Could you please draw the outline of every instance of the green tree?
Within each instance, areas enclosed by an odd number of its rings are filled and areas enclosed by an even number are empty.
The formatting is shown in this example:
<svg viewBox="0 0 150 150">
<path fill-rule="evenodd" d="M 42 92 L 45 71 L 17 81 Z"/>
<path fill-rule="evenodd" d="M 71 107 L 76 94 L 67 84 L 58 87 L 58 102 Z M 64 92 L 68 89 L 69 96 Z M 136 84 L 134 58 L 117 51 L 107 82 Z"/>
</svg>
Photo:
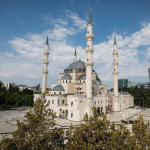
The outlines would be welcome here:
<svg viewBox="0 0 150 150">
<path fill-rule="evenodd" d="M 110 91 L 113 91 L 113 88 L 111 88 Z"/>
<path fill-rule="evenodd" d="M 67 150 L 68 149 L 72 149 L 75 150 L 79 149 L 88 150 L 110 150 L 108 149 L 117 150 L 125 150 L 130 149 L 128 150 L 138 149 L 138 148 L 135 143 L 136 143 L 136 140 L 135 139 L 131 137 L 129 130 L 122 124 L 115 125 L 114 123 L 110 123 L 110 121 L 106 119 L 106 117 L 107 116 L 103 115 L 102 119 L 98 119 L 98 116 L 96 108 L 93 108 L 93 117 L 89 117 L 89 119 L 87 114 L 86 114 L 83 120 L 84 120 L 84 123 L 82 123 L 74 129 L 73 126 L 70 126 L 70 128 L 67 132 L 66 134 L 68 139 L 68 141 L 65 146 Z"/>
<path fill-rule="evenodd" d="M 136 141 L 136 145 L 138 145 L 138 148 L 142 150 L 146 149 L 150 149 L 150 135 L 149 137 L 146 133 L 147 127 L 148 126 L 144 123 L 143 116 L 139 116 L 139 118 L 136 123 L 135 121 L 133 124 L 133 129 L 134 135 L 133 137 Z"/>
<path fill-rule="evenodd" d="M 0 144 L 0 148 L 4 150 L 29 150 L 33 149 L 36 150 L 55 149 L 56 147 L 59 149 L 63 149 L 64 145 L 63 143 L 64 139 L 63 138 L 64 133 L 62 129 L 62 128 L 54 130 L 50 130 L 48 129 L 56 124 L 54 118 L 55 114 L 50 111 L 52 110 L 48 109 L 47 110 L 48 104 L 43 103 L 40 99 L 36 101 L 34 105 L 33 112 L 31 109 L 26 113 L 25 117 L 26 119 L 22 122 L 21 122 L 17 120 L 17 123 L 18 129 L 12 133 L 13 138 L 11 139 L 7 138 L 3 138 L 3 139 Z"/>
</svg>

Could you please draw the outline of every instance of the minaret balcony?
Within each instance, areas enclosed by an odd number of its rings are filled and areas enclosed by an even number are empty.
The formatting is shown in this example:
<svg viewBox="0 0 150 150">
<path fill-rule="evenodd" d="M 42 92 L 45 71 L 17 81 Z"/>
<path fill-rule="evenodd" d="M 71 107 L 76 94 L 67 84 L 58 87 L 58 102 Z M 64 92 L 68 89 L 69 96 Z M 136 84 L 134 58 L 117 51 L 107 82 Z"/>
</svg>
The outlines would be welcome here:
<svg viewBox="0 0 150 150">
<path fill-rule="evenodd" d="M 118 52 L 119 51 L 115 50 L 111 53 L 114 55 L 118 55 Z"/>
<path fill-rule="evenodd" d="M 90 47 L 86 47 L 85 49 L 87 54 L 89 52 L 93 53 L 94 52 L 94 48 Z"/>
<path fill-rule="evenodd" d="M 43 53 L 47 55 L 49 55 L 49 51 L 45 50 Z"/>
<path fill-rule="evenodd" d="M 45 60 L 44 59 L 43 64 L 49 64 L 49 62 Z"/>
<path fill-rule="evenodd" d="M 94 34 L 92 33 L 87 33 L 86 35 L 86 39 L 94 39 Z"/>
<path fill-rule="evenodd" d="M 117 71 L 113 71 L 113 73 L 112 71 L 113 75 L 117 74 L 118 76 L 119 72 Z"/>
<path fill-rule="evenodd" d="M 113 61 L 112 64 L 114 65 L 118 65 L 120 63 L 117 61 Z"/>
<path fill-rule="evenodd" d="M 43 70 L 42 73 L 48 74 L 48 71 L 47 70 Z"/>
<path fill-rule="evenodd" d="M 94 63 L 93 61 L 86 61 L 85 64 L 85 66 L 89 66 L 93 67 Z"/>
</svg>

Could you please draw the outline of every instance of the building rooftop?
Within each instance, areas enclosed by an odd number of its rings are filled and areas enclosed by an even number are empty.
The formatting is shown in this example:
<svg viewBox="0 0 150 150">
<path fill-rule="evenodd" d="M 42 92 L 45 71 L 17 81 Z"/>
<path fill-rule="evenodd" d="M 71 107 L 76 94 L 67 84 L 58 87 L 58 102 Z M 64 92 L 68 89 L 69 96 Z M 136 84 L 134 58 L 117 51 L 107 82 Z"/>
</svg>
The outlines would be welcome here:
<svg viewBox="0 0 150 150">
<path fill-rule="evenodd" d="M 83 61 L 77 61 L 72 63 L 66 68 L 68 69 L 72 69 L 73 70 L 78 68 L 81 69 L 86 69 L 85 64 Z"/>
<path fill-rule="evenodd" d="M 63 80 L 72 80 L 70 76 L 70 75 L 67 74 L 65 75 L 60 79 Z"/>
<path fill-rule="evenodd" d="M 50 91 L 65 91 L 62 85 L 57 85 Z"/>
</svg>

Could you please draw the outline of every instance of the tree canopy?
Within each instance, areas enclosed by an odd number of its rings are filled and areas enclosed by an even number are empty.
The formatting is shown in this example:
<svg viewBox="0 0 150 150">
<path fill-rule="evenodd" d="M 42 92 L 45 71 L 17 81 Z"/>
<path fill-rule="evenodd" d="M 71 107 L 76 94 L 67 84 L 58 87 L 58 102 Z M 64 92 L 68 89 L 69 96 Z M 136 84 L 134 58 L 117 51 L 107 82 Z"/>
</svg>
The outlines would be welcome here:
<svg viewBox="0 0 150 150">
<path fill-rule="evenodd" d="M 56 130 L 49 130 L 49 128 L 55 125 L 54 115 L 56 115 L 49 109 L 47 109 L 48 103 L 47 105 L 39 99 L 35 102 L 34 106 L 33 111 L 31 109 L 26 113 L 24 122 L 21 122 L 17 120 L 17 123 L 18 129 L 12 133 L 13 138 L 11 139 L 7 138 L 3 138 L 0 145 L 1 146 L 0 148 L 6 150 L 32 150 L 30 149 L 38 150 L 55 149 L 55 147 L 62 148 L 63 148 L 64 144 L 63 143 L 63 131 L 61 128 Z"/>
<path fill-rule="evenodd" d="M 0 83 L 0 106 L 2 110 L 9 109 L 13 107 L 27 106 L 33 106 L 34 101 L 33 100 L 33 91 L 26 88 L 27 89 L 23 89 L 23 91 L 19 91 L 19 88 L 17 87 L 13 87 L 11 84 L 9 90 L 6 90 L 6 88 L 2 88 L 1 81 Z"/>
<path fill-rule="evenodd" d="M 13 138 L 3 138 L 0 144 L 0 148 L 4 150 L 45 150 L 55 149 L 62 150 L 60 149 L 71 150 L 77 150 L 81 149 L 86 150 L 128 150 L 143 150 L 150 149 L 150 137 L 146 135 L 146 130 L 147 126 L 144 123 L 142 116 L 140 116 L 138 121 L 133 123 L 133 130 L 134 134 L 132 136 L 131 134 L 124 124 L 120 123 L 120 124 L 111 123 L 110 121 L 106 119 L 106 115 L 102 115 L 102 119 L 98 119 L 97 109 L 93 106 L 93 116 L 89 117 L 86 113 L 82 122 L 77 126 L 72 126 L 71 124 L 69 129 L 65 134 L 62 128 L 59 128 L 54 130 L 50 130 L 51 127 L 56 125 L 55 118 L 54 120 L 55 113 L 51 112 L 51 110 L 47 108 L 49 104 L 46 104 L 40 99 L 35 102 L 33 110 L 30 109 L 25 116 L 24 122 L 17 121 L 18 129 L 12 133 Z M 67 138 L 67 142 L 64 143 L 65 138 Z"/>
</svg>

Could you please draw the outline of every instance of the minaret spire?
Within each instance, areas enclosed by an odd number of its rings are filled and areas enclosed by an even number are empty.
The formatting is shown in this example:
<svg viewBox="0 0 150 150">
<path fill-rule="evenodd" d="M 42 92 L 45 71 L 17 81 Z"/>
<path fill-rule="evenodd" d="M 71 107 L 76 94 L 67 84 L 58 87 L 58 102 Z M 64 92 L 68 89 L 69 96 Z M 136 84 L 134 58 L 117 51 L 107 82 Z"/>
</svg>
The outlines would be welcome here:
<svg viewBox="0 0 150 150">
<path fill-rule="evenodd" d="M 91 8 L 90 10 L 89 19 L 88 20 L 88 24 L 92 24 L 91 13 Z"/>
<path fill-rule="evenodd" d="M 86 36 L 87 42 L 87 47 L 85 48 L 87 56 L 87 61 L 85 62 L 86 70 L 86 99 L 87 97 L 86 111 L 90 117 L 92 114 L 92 109 L 93 105 L 92 96 L 92 68 L 94 64 L 94 62 L 92 60 L 92 54 L 94 51 L 92 44 L 94 37 L 94 33 L 93 35 L 92 30 L 93 26 L 91 16 L 91 12 L 90 10 L 89 18 L 87 26 L 87 32 Z"/>
<path fill-rule="evenodd" d="M 74 58 L 74 62 L 78 61 L 77 60 L 77 56 L 76 49 L 75 47 Z"/>
<path fill-rule="evenodd" d="M 76 49 L 75 47 L 75 51 L 74 55 L 76 55 L 77 57 L 76 50 Z"/>
<path fill-rule="evenodd" d="M 46 45 L 49 45 L 48 39 L 48 35 L 47 37 L 45 46 Z"/>
<path fill-rule="evenodd" d="M 116 37 L 116 33 L 114 36 L 114 44 L 117 44 Z"/>
<path fill-rule="evenodd" d="M 42 94 L 45 94 L 46 92 L 47 79 L 47 75 L 48 73 L 47 69 L 49 62 L 48 61 L 49 49 L 48 36 L 47 37 L 45 47 L 45 49 L 43 53 L 44 53 L 43 67 L 42 76 Z"/>
</svg>

